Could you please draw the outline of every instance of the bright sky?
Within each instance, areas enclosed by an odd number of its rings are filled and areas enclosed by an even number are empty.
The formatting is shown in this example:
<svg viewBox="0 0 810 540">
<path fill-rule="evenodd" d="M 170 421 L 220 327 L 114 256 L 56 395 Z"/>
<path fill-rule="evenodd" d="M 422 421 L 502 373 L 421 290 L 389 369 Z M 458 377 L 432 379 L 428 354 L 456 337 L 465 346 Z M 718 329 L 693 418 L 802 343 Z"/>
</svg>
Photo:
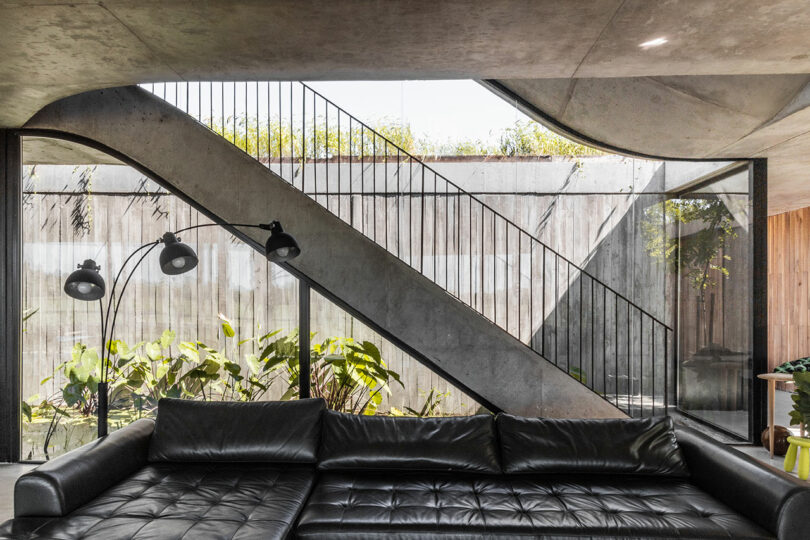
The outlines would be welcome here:
<svg viewBox="0 0 810 540">
<path fill-rule="evenodd" d="M 486 144 L 498 143 L 498 134 L 519 120 L 531 120 L 515 107 L 472 80 L 446 80 L 442 81 L 331 81 L 306 82 L 312 88 L 356 118 L 373 125 L 382 120 L 395 123 L 409 124 L 416 138 L 425 138 L 437 143 L 455 142 L 461 140 L 481 141 Z M 287 83 L 278 86 L 274 83 L 193 82 L 188 84 L 160 83 L 142 85 L 148 89 L 196 115 L 202 104 L 201 116 L 218 118 L 225 120 L 234 114 L 255 116 L 257 108 L 263 119 L 269 103 L 271 116 L 278 115 L 279 91 L 283 102 L 282 114 L 288 117 L 291 98 L 296 112 L 301 108 L 300 92 L 289 93 Z"/>
<path fill-rule="evenodd" d="M 476 82 L 469 80 L 445 80 L 441 81 L 369 81 L 337 82 L 306 82 L 313 88 L 354 116 L 364 121 L 373 122 L 384 118 L 410 125 L 415 134 L 437 141 L 468 139 L 495 142 L 494 134 L 511 125 L 517 120 L 530 120 L 522 112 Z"/>
</svg>

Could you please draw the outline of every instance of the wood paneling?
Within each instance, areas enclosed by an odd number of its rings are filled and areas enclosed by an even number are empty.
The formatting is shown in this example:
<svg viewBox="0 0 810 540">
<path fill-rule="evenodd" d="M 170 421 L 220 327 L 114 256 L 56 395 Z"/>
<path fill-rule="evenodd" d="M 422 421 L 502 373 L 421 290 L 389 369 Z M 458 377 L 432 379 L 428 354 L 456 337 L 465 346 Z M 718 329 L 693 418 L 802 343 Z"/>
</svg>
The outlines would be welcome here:
<svg viewBox="0 0 810 540">
<path fill-rule="evenodd" d="M 768 312 L 769 330 L 768 361 L 769 371 L 781 363 L 810 355 L 810 307 L 808 281 L 810 242 L 810 207 L 768 217 Z"/>
</svg>

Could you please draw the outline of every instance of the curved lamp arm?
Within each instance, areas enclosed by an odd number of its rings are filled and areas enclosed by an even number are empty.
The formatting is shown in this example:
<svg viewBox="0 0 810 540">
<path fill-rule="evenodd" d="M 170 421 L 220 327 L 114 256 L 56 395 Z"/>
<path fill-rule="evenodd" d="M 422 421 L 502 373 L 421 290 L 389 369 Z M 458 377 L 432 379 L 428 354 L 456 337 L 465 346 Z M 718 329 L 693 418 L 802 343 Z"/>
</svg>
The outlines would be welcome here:
<svg viewBox="0 0 810 540">
<path fill-rule="evenodd" d="M 134 272 L 148 255 L 161 243 L 167 244 L 161 255 L 161 271 L 170 275 L 183 273 L 194 268 L 198 260 L 194 250 L 180 242 L 176 235 L 184 232 L 200 228 L 228 225 L 232 227 L 255 228 L 270 231 L 271 235 L 265 246 L 266 255 L 268 260 L 279 263 L 293 258 L 300 254 L 300 249 L 294 238 L 285 232 L 277 220 L 266 224 L 226 224 L 212 223 L 200 224 L 182 228 L 172 233 L 166 233 L 162 238 L 142 245 L 129 254 L 116 274 L 109 295 L 105 312 L 103 299 L 104 293 L 104 281 L 98 274 L 99 268 L 93 260 L 87 260 L 69 276 L 65 284 L 65 292 L 75 298 L 82 300 L 99 300 L 102 339 L 101 362 L 101 377 L 98 390 L 98 433 L 100 437 L 107 434 L 108 384 L 109 377 L 111 348 L 108 344 L 108 339 L 112 344 L 119 309 L 125 292 L 133 276 Z M 124 272 L 138 254 L 140 254 L 123 282 L 121 280 Z M 122 284 L 120 294 L 116 289 Z M 82 286 L 91 288 L 82 291 Z"/>
<path fill-rule="evenodd" d="M 133 251 L 124 262 L 115 277 L 110 293 L 106 314 L 102 321 L 102 382 L 107 382 L 109 377 L 109 359 L 111 351 L 107 343 L 107 336 L 112 341 L 119 309 L 125 292 L 134 272 L 150 252 L 161 243 L 163 239 L 158 240 L 144 244 Z M 122 274 L 128 264 L 138 253 L 148 248 L 147 253 L 143 253 L 132 268 L 123 284 L 120 294 L 117 294 L 116 289 Z M 236 224 L 228 223 L 227 225 L 232 227 L 255 228 L 271 231 L 275 230 L 278 222 L 272 222 L 267 224 Z M 224 225 L 217 223 L 209 223 L 190 226 L 176 230 L 172 234 L 176 236 L 181 233 L 201 228 L 216 226 L 220 228 Z M 112 321 L 110 325 L 111 307 L 112 309 Z"/>
</svg>

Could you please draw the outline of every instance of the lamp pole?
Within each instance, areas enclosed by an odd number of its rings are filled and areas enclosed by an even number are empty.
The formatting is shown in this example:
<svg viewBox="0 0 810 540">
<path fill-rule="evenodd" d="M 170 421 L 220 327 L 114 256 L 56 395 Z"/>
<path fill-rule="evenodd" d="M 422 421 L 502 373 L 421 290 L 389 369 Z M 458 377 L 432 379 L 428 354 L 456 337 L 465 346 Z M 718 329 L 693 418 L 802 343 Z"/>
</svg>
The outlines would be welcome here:
<svg viewBox="0 0 810 540">
<path fill-rule="evenodd" d="M 144 244 L 133 251 L 125 260 L 115 277 L 106 305 L 103 300 L 106 290 L 106 285 L 99 272 L 101 268 L 91 259 L 85 260 L 66 280 L 64 290 L 71 297 L 79 300 L 90 301 L 98 300 L 101 320 L 101 334 L 102 340 L 100 378 L 97 392 L 98 408 L 98 436 L 102 437 L 108 434 L 109 383 L 110 358 L 116 322 L 123 295 L 135 271 L 149 254 L 160 244 L 164 244 L 160 257 L 160 264 L 163 274 L 176 275 L 188 272 L 198 265 L 197 255 L 191 247 L 181 242 L 177 235 L 181 233 L 205 227 L 220 226 L 220 224 L 210 223 L 196 225 L 165 233 L 160 239 Z M 285 232 L 277 220 L 266 224 L 227 224 L 234 227 L 255 228 L 271 231 L 265 246 L 265 255 L 269 261 L 279 263 L 297 257 L 300 253 L 300 249 L 294 238 Z M 122 284 L 121 292 L 117 294 L 117 288 L 125 270 L 132 260 L 136 260 Z"/>
</svg>

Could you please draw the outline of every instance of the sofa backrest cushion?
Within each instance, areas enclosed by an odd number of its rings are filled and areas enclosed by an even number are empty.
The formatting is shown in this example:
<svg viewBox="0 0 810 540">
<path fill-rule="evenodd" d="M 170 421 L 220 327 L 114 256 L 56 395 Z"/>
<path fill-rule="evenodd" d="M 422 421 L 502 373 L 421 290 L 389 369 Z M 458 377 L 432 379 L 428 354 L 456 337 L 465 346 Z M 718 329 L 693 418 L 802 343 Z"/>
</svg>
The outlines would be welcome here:
<svg viewBox="0 0 810 540">
<path fill-rule="evenodd" d="M 654 417 L 635 419 L 554 419 L 526 418 L 501 413 L 496 420 L 501 448 L 502 467 L 505 473 L 569 473 L 659 475 L 681 477 L 689 476 L 685 459 L 677 443 L 671 417 Z"/>
<path fill-rule="evenodd" d="M 208 402 L 177 399 L 160 399 L 155 429 L 149 448 L 149 462 L 240 462 L 315 463 L 320 435 L 321 416 L 325 408 L 323 399 L 306 399 L 293 401 L 241 402 Z"/>
<path fill-rule="evenodd" d="M 495 436 L 494 418 L 489 415 L 466 417 L 434 418 L 416 418 L 354 415 L 327 411 L 324 416 L 319 465 L 320 470 L 383 470 L 406 471 L 461 471 L 479 473 L 500 473 Z"/>
</svg>

